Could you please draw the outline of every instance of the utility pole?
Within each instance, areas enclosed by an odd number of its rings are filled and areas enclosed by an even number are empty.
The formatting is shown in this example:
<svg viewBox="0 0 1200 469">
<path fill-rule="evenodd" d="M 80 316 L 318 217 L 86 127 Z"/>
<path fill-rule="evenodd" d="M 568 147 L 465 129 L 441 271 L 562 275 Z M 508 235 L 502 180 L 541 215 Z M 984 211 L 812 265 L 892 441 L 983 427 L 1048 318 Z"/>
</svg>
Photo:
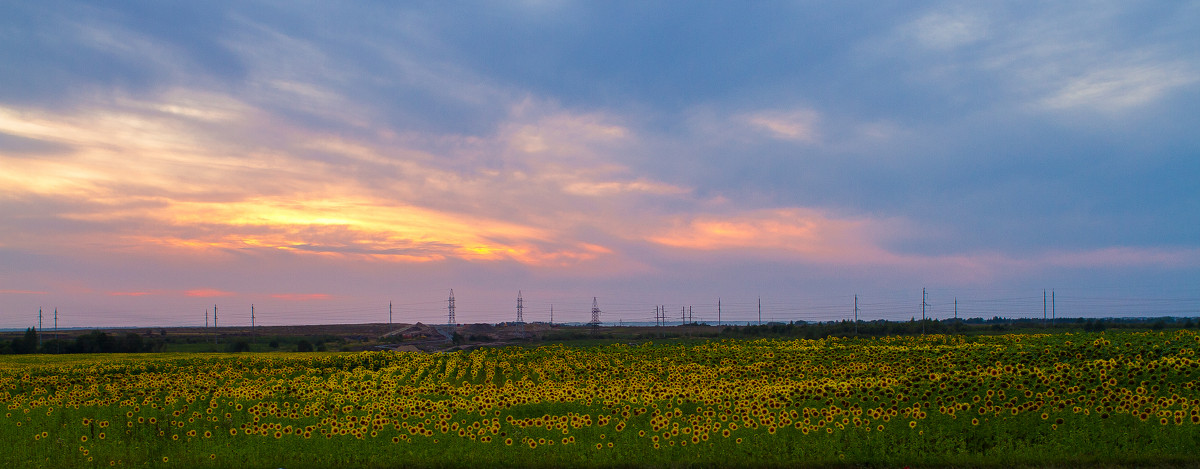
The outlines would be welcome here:
<svg viewBox="0 0 1200 469">
<path fill-rule="evenodd" d="M 254 306 L 252 303 L 251 308 L 251 323 L 252 342 L 255 342 L 256 337 L 255 332 L 255 319 Z"/>
<path fill-rule="evenodd" d="M 214 345 L 218 344 L 219 338 L 219 332 L 217 331 L 218 327 L 218 307 L 214 303 L 213 312 L 213 317 L 214 339 Z"/>
<path fill-rule="evenodd" d="M 42 323 L 42 310 L 39 306 L 38 319 L 38 335 L 37 333 L 38 341 L 38 348 L 40 349 L 42 345 L 42 334 L 43 330 Z"/>
<path fill-rule="evenodd" d="M 523 300 L 521 291 L 519 290 L 517 298 L 516 315 L 516 322 L 523 323 Z"/>
<path fill-rule="evenodd" d="M 686 308 L 682 306 L 681 307 L 681 326 L 685 324 L 686 324 L 687 315 L 686 312 Z"/>
<path fill-rule="evenodd" d="M 450 295 L 448 299 L 448 325 L 452 325 L 456 324 L 455 319 L 455 299 L 453 289 L 450 290 Z"/>
<path fill-rule="evenodd" d="M 929 306 L 926 300 L 927 299 L 926 290 L 927 289 L 923 288 L 922 295 L 922 335 L 926 334 L 925 333 L 926 313 L 926 307 Z"/>
<path fill-rule="evenodd" d="M 1056 319 L 1055 302 L 1055 294 L 1054 290 L 1051 290 L 1051 318 L 1052 322 Z"/>
<path fill-rule="evenodd" d="M 655 312 L 656 327 L 660 326 L 660 313 L 659 308 L 656 304 L 655 308 Z"/>
<path fill-rule="evenodd" d="M 57 308 L 55 308 L 54 313 L 54 336 L 56 348 L 57 353 L 60 349 L 60 344 L 58 338 L 57 314 Z"/>
<path fill-rule="evenodd" d="M 958 320 L 957 319 L 957 300 L 955 296 L 954 301 L 954 319 Z"/>
<path fill-rule="evenodd" d="M 854 316 L 855 330 L 855 334 L 858 335 L 858 314 L 859 310 L 858 305 L 858 297 L 855 293 L 854 300 Z"/>
<path fill-rule="evenodd" d="M 389 319 L 388 323 L 390 327 L 391 326 L 393 322 L 393 310 L 392 306 L 393 306 L 391 301 L 389 301 Z"/>
<path fill-rule="evenodd" d="M 1048 301 L 1047 292 L 1044 288 L 1043 295 L 1043 325 L 1045 325 L 1047 318 L 1047 311 Z"/>
<path fill-rule="evenodd" d="M 689 324 L 695 322 L 694 319 L 692 306 L 688 306 L 688 320 Z"/>
<path fill-rule="evenodd" d="M 205 321 L 206 319 L 205 328 L 207 329 L 209 326 L 209 318 L 210 310 L 208 309 L 206 309 L 206 316 Z"/>
<path fill-rule="evenodd" d="M 758 300 L 758 325 L 762 324 L 761 314 L 762 310 L 761 303 L 761 297 L 759 297 Z"/>
<path fill-rule="evenodd" d="M 720 326 L 722 321 L 721 320 L 721 300 L 719 296 L 718 301 L 718 326 Z"/>
<path fill-rule="evenodd" d="M 551 304 L 550 311 L 550 324 L 552 327 L 554 323 L 553 314 L 554 313 L 553 304 Z"/>
</svg>

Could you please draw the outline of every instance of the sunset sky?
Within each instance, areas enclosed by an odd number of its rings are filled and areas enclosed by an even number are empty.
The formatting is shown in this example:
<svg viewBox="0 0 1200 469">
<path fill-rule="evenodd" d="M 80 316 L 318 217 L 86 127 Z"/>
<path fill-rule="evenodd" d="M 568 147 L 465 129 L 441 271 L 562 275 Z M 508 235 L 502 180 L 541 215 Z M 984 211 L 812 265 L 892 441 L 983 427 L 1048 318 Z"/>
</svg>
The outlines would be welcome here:
<svg viewBox="0 0 1200 469">
<path fill-rule="evenodd" d="M 247 325 L 253 303 L 258 324 L 386 322 L 390 300 L 396 322 L 445 322 L 447 295 L 454 288 L 459 323 L 513 320 L 518 289 L 529 320 L 586 321 L 595 296 L 607 321 L 653 321 L 653 306 L 693 307 L 697 320 L 715 321 L 718 297 L 724 320 L 756 320 L 760 297 L 765 321 L 846 319 L 858 294 L 863 319 L 920 317 L 921 289 L 928 288 L 931 317 L 948 318 L 957 299 L 960 316 L 1042 316 L 1042 289 L 1054 289 L 1058 316 L 1200 315 L 1200 1 L 934 2 L 576 2 L 545 0 L 502 2 L 152 2 L 0 1 L 0 328 L 25 328 L 57 308 L 60 327 L 203 325 L 208 308 L 218 305 L 221 325 Z"/>
</svg>

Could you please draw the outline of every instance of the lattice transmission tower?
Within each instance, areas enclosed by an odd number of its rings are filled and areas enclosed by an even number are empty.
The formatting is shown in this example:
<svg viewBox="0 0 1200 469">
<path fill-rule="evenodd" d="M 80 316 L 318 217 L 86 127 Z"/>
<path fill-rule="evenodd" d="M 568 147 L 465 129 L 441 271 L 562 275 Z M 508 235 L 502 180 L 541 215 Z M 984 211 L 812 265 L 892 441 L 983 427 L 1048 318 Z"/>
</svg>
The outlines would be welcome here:
<svg viewBox="0 0 1200 469">
<path fill-rule="evenodd" d="M 523 300 L 521 291 L 519 290 L 517 298 L 516 311 L 516 322 L 520 323 L 524 323 L 523 316 Z"/>
<path fill-rule="evenodd" d="M 601 311 L 598 306 L 598 302 L 596 296 L 593 299 L 593 304 L 591 312 L 591 320 L 588 324 L 594 327 L 599 326 L 601 322 L 600 319 Z"/>
</svg>

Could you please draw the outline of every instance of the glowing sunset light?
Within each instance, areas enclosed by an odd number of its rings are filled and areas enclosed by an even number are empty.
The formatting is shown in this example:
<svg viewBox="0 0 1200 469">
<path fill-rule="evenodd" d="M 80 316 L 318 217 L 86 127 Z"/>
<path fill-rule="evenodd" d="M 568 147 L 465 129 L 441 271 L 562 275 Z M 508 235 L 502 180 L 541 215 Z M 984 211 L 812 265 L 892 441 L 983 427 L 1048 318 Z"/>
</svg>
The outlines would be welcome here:
<svg viewBox="0 0 1200 469">
<path fill-rule="evenodd" d="M 0 327 L 27 327 L 31 311 L 52 303 L 75 324 L 127 321 L 195 322 L 212 303 L 256 304 L 280 318 L 310 305 L 329 321 L 378 321 L 382 304 L 406 297 L 411 320 L 444 319 L 446 292 L 455 287 L 464 321 L 507 321 L 513 291 L 524 291 L 529 305 L 586 322 L 593 296 L 616 305 L 611 320 L 645 320 L 643 312 L 668 301 L 700 306 L 722 298 L 788 298 L 777 320 L 819 320 L 807 297 L 839 312 L 855 294 L 876 298 L 866 316 L 907 318 L 920 291 L 962 300 L 1016 297 L 1055 287 L 1061 298 L 1184 298 L 1182 306 L 1159 311 L 1115 306 L 1100 312 L 1081 299 L 1072 315 L 1092 316 L 1200 311 L 1200 210 L 1196 208 L 1200 145 L 1200 60 L 1193 49 L 1200 28 L 1193 6 L 1126 3 L 1007 7 L 991 2 L 949 6 L 931 2 L 905 3 L 876 16 L 851 5 L 774 3 L 748 9 L 719 4 L 672 4 L 646 9 L 619 3 L 522 2 L 474 5 L 468 16 L 443 5 L 292 5 L 249 2 L 158 5 L 18 2 L 0 9 L 0 30 L 6 31 L 0 87 Z M 979 316 L 1041 314 L 1038 310 L 975 311 Z M 751 313 L 733 299 L 728 318 Z"/>
<path fill-rule="evenodd" d="M 663 235 L 653 236 L 650 240 L 667 246 L 700 250 L 753 250 L 777 254 L 790 252 L 806 259 L 842 263 L 869 261 L 873 255 L 877 263 L 890 262 L 892 255 L 880 248 L 868 237 L 869 231 L 880 231 L 867 220 L 841 220 L 829 218 L 816 211 L 796 209 L 762 211 L 730 217 L 718 218 L 709 216 L 676 222 L 676 226 Z"/>
</svg>

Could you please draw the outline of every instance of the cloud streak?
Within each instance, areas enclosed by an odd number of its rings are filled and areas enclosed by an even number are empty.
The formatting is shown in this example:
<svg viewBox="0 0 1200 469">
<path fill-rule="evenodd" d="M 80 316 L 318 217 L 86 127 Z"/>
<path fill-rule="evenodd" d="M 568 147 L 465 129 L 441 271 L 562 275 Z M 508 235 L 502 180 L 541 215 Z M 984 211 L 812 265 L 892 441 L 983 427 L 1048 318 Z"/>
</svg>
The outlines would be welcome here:
<svg viewBox="0 0 1200 469">
<path fill-rule="evenodd" d="M 183 7 L 194 21 L 180 22 L 177 10 L 135 5 L 98 6 L 66 2 L 59 13 L 34 5 L 0 7 L 1 21 L 24 42 L 0 48 L 0 59 L 20 71 L 0 78 L 0 292 L 25 309 L 39 296 L 71 296 L 109 308 L 194 308 L 210 300 L 349 303 L 391 297 L 396 286 L 439 293 L 461 282 L 507 290 L 535 282 L 570 294 L 658 287 L 705 296 L 726 279 L 707 271 L 741 271 L 746 292 L 782 279 L 830 278 L 826 289 L 855 290 L 922 283 L 1026 285 L 1069 273 L 1106 279 L 1130 269 L 1196 278 L 1198 212 L 1194 194 L 1197 69 L 1195 6 L 1090 5 L 908 4 L 863 13 L 852 7 L 775 4 L 753 9 L 698 7 L 686 17 L 621 5 L 556 7 L 550 16 L 508 6 L 482 6 L 466 16 L 435 6 L 312 6 L 310 11 L 252 2 Z"/>
</svg>

